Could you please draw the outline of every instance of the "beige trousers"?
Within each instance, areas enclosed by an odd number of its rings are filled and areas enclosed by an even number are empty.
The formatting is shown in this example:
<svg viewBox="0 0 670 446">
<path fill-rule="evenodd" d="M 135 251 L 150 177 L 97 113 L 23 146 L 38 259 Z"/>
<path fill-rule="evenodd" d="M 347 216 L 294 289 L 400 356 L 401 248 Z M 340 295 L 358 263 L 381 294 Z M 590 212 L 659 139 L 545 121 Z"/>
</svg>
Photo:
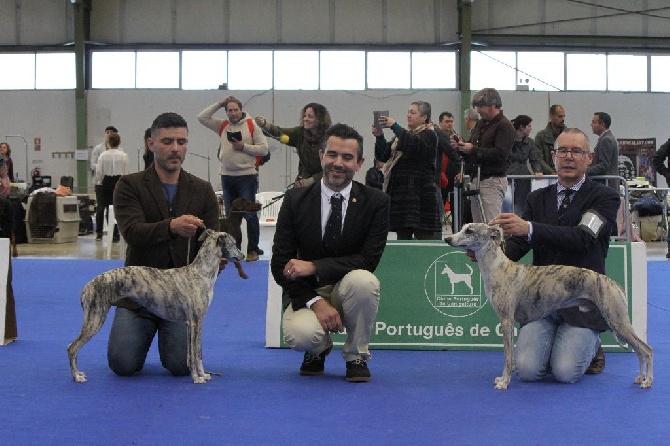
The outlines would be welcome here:
<svg viewBox="0 0 670 446">
<path fill-rule="evenodd" d="M 369 345 L 373 323 L 377 313 L 380 295 L 380 282 L 371 272 L 364 270 L 353 270 L 344 276 L 337 284 L 323 287 L 317 290 L 318 294 L 325 299 L 338 310 L 347 334 L 347 338 L 342 350 L 342 356 L 346 362 L 358 359 L 369 360 L 371 356 L 369 350 Z M 318 355 L 333 345 L 330 335 L 324 331 L 312 309 L 302 308 L 295 312 L 290 304 L 284 313 L 283 322 L 284 341 L 294 350 L 308 352 L 313 355 Z"/>
</svg>

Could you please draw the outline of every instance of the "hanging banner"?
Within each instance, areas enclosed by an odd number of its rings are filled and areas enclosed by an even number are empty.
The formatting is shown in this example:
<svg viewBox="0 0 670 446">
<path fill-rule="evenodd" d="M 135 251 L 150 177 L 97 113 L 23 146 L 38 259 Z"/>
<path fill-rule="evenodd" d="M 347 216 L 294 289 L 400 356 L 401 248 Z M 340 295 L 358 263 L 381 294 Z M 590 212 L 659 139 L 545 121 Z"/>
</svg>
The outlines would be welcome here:
<svg viewBox="0 0 670 446">
<path fill-rule="evenodd" d="M 632 181 L 639 177 L 644 177 L 646 181 L 649 181 L 652 186 L 656 186 L 656 173 L 652 165 L 652 158 L 656 150 L 656 138 L 642 138 L 638 139 L 617 139 L 619 146 L 619 175 L 623 177 L 628 181 Z"/>
</svg>

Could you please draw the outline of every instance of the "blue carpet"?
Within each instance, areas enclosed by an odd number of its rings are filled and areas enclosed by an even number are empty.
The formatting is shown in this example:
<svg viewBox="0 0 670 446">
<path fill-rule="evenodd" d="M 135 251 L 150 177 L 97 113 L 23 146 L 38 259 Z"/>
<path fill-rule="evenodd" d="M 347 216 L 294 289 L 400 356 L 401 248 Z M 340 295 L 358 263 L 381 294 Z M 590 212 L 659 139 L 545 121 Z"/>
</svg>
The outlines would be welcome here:
<svg viewBox="0 0 670 446">
<path fill-rule="evenodd" d="M 96 274 L 121 265 L 117 260 L 14 259 L 14 282 L 18 316 L 19 340 L 0 349 L 1 400 L 4 408 L 0 421 L 0 439 L 5 444 L 349 444 L 666 444 L 670 435 L 670 388 L 668 379 L 670 328 L 668 295 L 670 262 L 648 262 L 649 340 L 655 351 L 655 379 L 653 389 L 643 391 L 632 383 L 639 369 L 636 355 L 627 353 L 607 354 L 607 370 L 600 376 L 586 376 L 574 386 L 548 382 L 528 384 L 513 380 L 508 391 L 494 391 L 492 381 L 502 371 L 502 352 L 374 351 L 370 366 L 374 377 L 370 384 L 349 384 L 343 378 L 345 364 L 337 352 L 329 356 L 323 377 L 300 377 L 297 372 L 302 355 L 289 350 L 263 348 L 268 261 L 244 264 L 250 280 L 242 281 L 230 267 L 218 278 L 214 300 L 206 318 L 203 351 L 205 369 L 222 374 L 205 385 L 194 385 L 189 377 L 173 378 L 163 370 L 153 346 L 142 374 L 129 378 L 116 377 L 106 366 L 106 342 L 111 318 L 79 354 L 79 366 L 90 379 L 85 385 L 72 382 L 65 348 L 79 331 L 82 317 L 78 291 Z"/>
</svg>

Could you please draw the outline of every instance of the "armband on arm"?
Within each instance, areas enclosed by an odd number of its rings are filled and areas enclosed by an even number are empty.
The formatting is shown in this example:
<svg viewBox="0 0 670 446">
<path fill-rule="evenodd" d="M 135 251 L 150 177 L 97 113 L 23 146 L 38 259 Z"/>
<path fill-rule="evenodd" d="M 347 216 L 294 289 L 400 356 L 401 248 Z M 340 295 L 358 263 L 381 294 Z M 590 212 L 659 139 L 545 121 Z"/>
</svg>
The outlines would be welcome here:
<svg viewBox="0 0 670 446">
<path fill-rule="evenodd" d="M 599 213 L 594 210 L 587 210 L 582 216 L 582 217 L 577 227 L 588 233 L 594 238 L 597 238 L 600 232 L 605 224 L 605 221 Z"/>
</svg>

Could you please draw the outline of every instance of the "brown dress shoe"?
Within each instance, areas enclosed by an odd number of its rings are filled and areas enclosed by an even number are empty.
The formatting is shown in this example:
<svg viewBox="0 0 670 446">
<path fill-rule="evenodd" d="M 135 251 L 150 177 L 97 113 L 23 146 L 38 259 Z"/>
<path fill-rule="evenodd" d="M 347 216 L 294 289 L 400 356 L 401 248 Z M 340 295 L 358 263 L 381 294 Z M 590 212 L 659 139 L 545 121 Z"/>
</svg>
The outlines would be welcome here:
<svg viewBox="0 0 670 446">
<path fill-rule="evenodd" d="M 603 372 L 605 367 L 605 356 L 601 346 L 600 345 L 591 363 L 587 369 L 585 373 L 592 375 L 599 374 Z"/>
</svg>

